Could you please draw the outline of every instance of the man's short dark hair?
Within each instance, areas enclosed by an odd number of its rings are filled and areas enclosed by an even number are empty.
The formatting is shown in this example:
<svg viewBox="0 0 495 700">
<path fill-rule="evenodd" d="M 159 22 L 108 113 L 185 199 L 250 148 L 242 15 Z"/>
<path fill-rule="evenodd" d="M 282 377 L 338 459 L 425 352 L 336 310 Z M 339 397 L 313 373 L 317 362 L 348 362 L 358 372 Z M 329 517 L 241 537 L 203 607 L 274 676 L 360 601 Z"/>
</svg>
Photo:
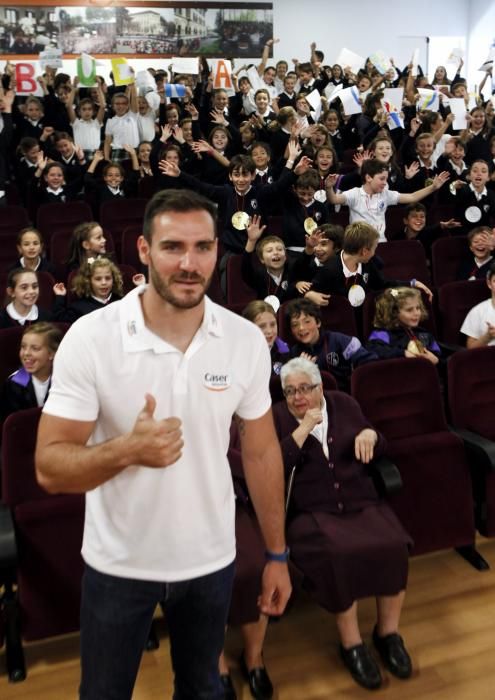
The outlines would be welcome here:
<svg viewBox="0 0 495 700">
<path fill-rule="evenodd" d="M 184 189 L 168 189 L 157 192 L 148 203 L 145 210 L 143 222 L 143 236 L 148 243 L 151 243 L 153 222 L 156 215 L 166 212 L 172 212 L 185 213 L 195 211 L 205 211 L 211 216 L 216 234 L 217 208 L 211 201 L 202 195 L 193 191 Z"/>
</svg>

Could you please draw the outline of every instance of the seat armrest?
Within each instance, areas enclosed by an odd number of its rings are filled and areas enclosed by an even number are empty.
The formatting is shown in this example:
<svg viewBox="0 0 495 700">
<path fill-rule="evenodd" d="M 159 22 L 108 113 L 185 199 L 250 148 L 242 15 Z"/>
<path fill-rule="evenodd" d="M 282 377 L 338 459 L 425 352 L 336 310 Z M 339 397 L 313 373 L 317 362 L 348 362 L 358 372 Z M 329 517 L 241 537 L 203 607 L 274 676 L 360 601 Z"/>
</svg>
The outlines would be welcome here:
<svg viewBox="0 0 495 700">
<path fill-rule="evenodd" d="M 14 525 L 10 509 L 2 503 L 0 503 L 0 572 L 11 568 L 15 566 L 17 562 L 17 550 Z"/>
<path fill-rule="evenodd" d="M 388 457 L 382 456 L 371 462 L 368 469 L 376 489 L 380 496 L 389 496 L 401 490 L 403 484 L 400 472 L 395 463 L 391 461 Z"/>
<path fill-rule="evenodd" d="M 451 432 L 460 437 L 464 444 L 468 457 L 472 460 L 479 466 L 489 471 L 495 471 L 495 442 L 492 441 L 476 433 L 467 430 L 454 428 L 450 427 Z"/>
</svg>

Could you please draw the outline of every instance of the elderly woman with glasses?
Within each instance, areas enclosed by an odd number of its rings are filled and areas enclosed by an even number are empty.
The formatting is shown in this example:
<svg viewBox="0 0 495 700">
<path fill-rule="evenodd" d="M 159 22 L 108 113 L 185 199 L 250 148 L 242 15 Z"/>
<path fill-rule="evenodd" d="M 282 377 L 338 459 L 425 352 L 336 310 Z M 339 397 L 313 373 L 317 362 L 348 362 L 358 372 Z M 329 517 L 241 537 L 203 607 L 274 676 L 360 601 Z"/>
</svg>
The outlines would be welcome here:
<svg viewBox="0 0 495 700">
<path fill-rule="evenodd" d="M 412 671 L 411 661 L 398 630 L 407 581 L 409 537 L 388 505 L 379 499 L 367 471 L 367 464 L 384 449 L 384 440 L 368 423 L 355 400 L 342 392 L 323 393 L 320 372 L 315 364 L 304 358 L 294 358 L 281 368 L 281 382 L 286 401 L 274 406 L 274 418 L 282 448 L 287 478 L 295 467 L 289 504 L 287 537 L 293 563 L 304 575 L 305 586 L 321 606 L 335 614 L 340 640 L 340 652 L 345 665 L 359 684 L 368 689 L 378 688 L 382 682 L 380 670 L 372 654 L 361 638 L 358 621 L 357 600 L 371 596 L 376 597 L 377 622 L 373 632 L 373 642 L 386 668 L 395 676 L 402 679 L 408 678 Z"/>
</svg>

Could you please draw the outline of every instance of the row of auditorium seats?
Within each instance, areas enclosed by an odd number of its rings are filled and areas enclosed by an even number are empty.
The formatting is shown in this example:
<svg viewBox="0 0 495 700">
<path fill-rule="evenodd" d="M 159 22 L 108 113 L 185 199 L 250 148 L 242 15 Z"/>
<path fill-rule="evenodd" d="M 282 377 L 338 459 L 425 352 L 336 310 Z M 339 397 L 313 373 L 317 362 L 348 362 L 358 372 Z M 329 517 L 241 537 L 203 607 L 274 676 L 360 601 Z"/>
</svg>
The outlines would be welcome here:
<svg viewBox="0 0 495 700">
<path fill-rule="evenodd" d="M 387 439 L 387 455 L 397 464 L 402 480 L 402 489 L 389 497 L 390 504 L 414 540 L 413 556 L 454 547 L 480 571 L 489 567 L 474 548 L 476 529 L 487 537 L 495 534 L 495 433 L 492 420 L 495 398 L 491 388 L 495 379 L 495 347 L 456 353 L 448 362 L 449 410 L 454 426 L 463 430 L 458 434 L 449 430 L 444 411 L 438 377 L 434 367 L 425 360 L 410 361 L 405 359 L 383 361 L 363 366 L 355 371 L 352 378 L 352 392 L 369 420 Z M 82 563 L 80 554 L 84 509 L 84 497 L 75 495 L 48 495 L 36 484 L 33 456 L 39 409 L 31 409 L 10 416 L 4 426 L 2 448 L 2 477 L 3 503 L 10 509 L 15 525 L 17 552 L 16 572 L 17 594 L 13 605 L 13 587 L 7 584 L 3 601 L 6 622 L 8 672 L 12 680 L 21 680 L 25 675 L 21 639 L 29 641 L 77 630 Z M 9 581 L 8 566 L 0 560 L 1 584 Z M 484 461 L 474 457 L 480 454 L 481 446 L 485 448 Z M 9 533 L 0 533 L 0 544 Z M 327 381 L 326 389 L 332 388 L 332 381 Z M 483 443 L 475 432 L 486 438 Z M 462 443 L 468 439 L 468 449 Z"/>
</svg>

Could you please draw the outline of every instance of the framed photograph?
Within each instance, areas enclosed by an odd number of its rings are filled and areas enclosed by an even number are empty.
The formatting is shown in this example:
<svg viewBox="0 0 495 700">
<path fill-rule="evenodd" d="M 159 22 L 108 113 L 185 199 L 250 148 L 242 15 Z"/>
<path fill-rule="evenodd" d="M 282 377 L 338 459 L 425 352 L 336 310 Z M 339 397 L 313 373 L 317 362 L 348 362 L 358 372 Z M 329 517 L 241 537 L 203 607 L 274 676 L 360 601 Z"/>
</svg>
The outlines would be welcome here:
<svg viewBox="0 0 495 700">
<path fill-rule="evenodd" d="M 265 42 L 273 36 L 273 3 L 217 3 L 199 2 L 195 5 L 167 2 L 120 2 L 116 0 L 99 0 L 93 4 L 83 6 L 66 0 L 63 5 L 32 6 L 22 4 L 0 6 L 0 52 L 5 59 L 10 55 L 33 56 L 48 48 L 59 48 L 67 58 L 84 53 L 107 57 L 115 54 L 131 56 L 145 55 L 174 56 L 256 57 L 261 55 Z"/>
</svg>

